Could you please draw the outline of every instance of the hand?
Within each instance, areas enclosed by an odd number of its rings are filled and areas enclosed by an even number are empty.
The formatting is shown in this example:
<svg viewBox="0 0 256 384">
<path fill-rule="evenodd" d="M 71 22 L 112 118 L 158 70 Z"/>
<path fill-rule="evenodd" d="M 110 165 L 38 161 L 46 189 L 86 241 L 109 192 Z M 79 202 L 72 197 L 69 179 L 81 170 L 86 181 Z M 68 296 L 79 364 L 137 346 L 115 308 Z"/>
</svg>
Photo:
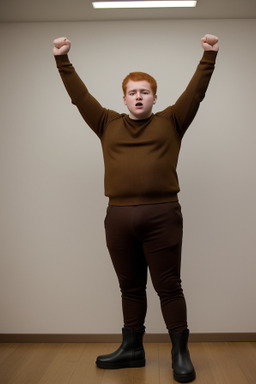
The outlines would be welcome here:
<svg viewBox="0 0 256 384">
<path fill-rule="evenodd" d="M 62 37 L 54 40 L 53 44 L 54 44 L 53 52 L 54 56 L 60 55 L 64 55 L 68 53 L 71 47 L 71 43 L 67 38 L 63 37 Z"/>
<path fill-rule="evenodd" d="M 213 35 L 208 34 L 201 38 L 201 42 L 202 46 L 205 51 L 218 51 L 219 49 L 218 41 L 218 37 L 217 37 Z"/>
</svg>

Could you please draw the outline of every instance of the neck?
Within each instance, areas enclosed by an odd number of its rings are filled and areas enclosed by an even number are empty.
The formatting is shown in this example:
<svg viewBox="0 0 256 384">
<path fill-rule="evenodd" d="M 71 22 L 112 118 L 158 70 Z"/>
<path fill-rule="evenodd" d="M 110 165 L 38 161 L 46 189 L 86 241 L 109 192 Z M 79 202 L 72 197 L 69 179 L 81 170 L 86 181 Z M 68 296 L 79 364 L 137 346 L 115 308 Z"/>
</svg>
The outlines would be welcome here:
<svg viewBox="0 0 256 384">
<path fill-rule="evenodd" d="M 151 113 L 145 116 L 137 117 L 130 113 L 129 115 L 128 115 L 131 120 L 137 120 L 137 121 L 141 120 L 145 120 L 151 117 L 152 115 L 152 111 Z"/>
</svg>

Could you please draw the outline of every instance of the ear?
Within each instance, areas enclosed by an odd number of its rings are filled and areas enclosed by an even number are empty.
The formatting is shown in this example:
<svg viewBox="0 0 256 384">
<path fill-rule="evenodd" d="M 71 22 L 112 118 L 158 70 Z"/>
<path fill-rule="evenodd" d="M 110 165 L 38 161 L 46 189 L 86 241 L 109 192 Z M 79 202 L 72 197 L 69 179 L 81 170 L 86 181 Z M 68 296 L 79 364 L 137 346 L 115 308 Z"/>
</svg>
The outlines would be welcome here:
<svg viewBox="0 0 256 384">
<path fill-rule="evenodd" d="M 125 94 L 123 97 L 124 104 L 127 105 L 126 98 Z"/>
<path fill-rule="evenodd" d="M 154 95 L 153 104 L 156 104 L 157 99 L 157 95 Z"/>
</svg>

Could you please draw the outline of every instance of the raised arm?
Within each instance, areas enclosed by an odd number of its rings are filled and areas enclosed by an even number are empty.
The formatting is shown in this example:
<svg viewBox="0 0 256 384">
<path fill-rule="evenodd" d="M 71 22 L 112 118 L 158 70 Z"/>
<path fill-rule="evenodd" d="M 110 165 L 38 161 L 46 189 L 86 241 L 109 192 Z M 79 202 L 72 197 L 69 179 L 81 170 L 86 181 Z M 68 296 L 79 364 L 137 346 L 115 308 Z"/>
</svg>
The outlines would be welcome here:
<svg viewBox="0 0 256 384">
<path fill-rule="evenodd" d="M 198 110 L 200 103 L 204 99 L 205 95 L 207 89 L 213 72 L 215 67 L 215 62 L 217 53 L 219 49 L 218 40 L 217 36 L 209 35 L 209 34 L 202 37 L 201 42 L 204 52 L 203 56 L 193 76 L 186 89 L 176 102 L 172 109 L 177 125 L 177 127 L 182 137 L 189 126 L 193 120 Z"/>
<path fill-rule="evenodd" d="M 76 105 L 83 118 L 93 131 L 100 137 L 103 133 L 104 127 L 108 120 L 113 117 L 114 112 L 108 110 L 102 107 L 100 103 L 90 94 L 87 88 L 76 72 L 73 66 L 70 62 L 67 54 L 70 51 L 71 43 L 67 38 L 63 37 L 54 40 L 54 46 L 53 51 L 58 69 L 65 87 L 70 97 L 73 104 Z"/>
</svg>

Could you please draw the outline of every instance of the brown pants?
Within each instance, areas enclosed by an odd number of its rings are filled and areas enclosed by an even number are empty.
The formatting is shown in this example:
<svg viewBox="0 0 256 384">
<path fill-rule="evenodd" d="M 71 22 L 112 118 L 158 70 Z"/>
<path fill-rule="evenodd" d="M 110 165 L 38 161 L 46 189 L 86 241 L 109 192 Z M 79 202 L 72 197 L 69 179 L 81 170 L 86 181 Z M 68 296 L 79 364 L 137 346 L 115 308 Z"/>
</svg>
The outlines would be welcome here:
<svg viewBox="0 0 256 384">
<path fill-rule="evenodd" d="M 177 330 L 181 331 L 187 329 L 187 322 L 186 305 L 181 285 L 180 272 L 183 224 L 181 209 L 179 202 L 132 206 L 108 206 L 105 224 L 107 246 L 118 278 L 121 291 L 124 322 L 124 327 L 132 327 L 139 331 L 145 329 L 144 324 L 147 308 L 146 288 L 148 267 L 150 272 L 153 285 L 160 298 L 162 313 L 166 326 L 169 331 Z"/>
</svg>

